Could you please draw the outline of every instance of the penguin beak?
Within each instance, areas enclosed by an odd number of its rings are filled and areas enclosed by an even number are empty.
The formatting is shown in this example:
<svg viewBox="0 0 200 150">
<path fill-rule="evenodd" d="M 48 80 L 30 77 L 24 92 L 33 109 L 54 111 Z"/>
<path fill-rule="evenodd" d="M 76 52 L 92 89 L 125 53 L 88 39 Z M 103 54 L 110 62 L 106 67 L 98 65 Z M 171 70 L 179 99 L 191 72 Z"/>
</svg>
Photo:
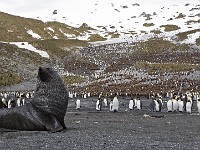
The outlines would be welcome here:
<svg viewBox="0 0 200 150">
<path fill-rule="evenodd" d="M 49 73 L 49 68 L 39 67 L 38 74 L 38 79 L 39 79 L 43 82 L 49 82 L 52 78 L 52 76 L 50 72 Z"/>
</svg>

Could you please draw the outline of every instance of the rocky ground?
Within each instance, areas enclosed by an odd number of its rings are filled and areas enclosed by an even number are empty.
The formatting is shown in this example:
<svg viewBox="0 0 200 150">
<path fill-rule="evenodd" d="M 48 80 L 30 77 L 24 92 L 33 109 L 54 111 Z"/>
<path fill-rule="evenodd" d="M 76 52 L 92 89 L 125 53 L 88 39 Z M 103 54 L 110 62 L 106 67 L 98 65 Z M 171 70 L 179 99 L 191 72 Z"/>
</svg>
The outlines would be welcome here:
<svg viewBox="0 0 200 150">
<path fill-rule="evenodd" d="M 83 150 L 93 149 L 97 150 L 104 149 L 121 149 L 125 150 L 142 149 L 189 149 L 187 150 L 199 149 L 200 143 L 200 125 L 199 127 L 200 120 L 195 105 L 192 114 L 170 113 L 166 113 L 166 107 L 159 113 L 150 113 L 148 107 L 150 100 L 142 99 L 143 105 L 144 106 L 142 110 L 128 110 L 128 106 L 129 98 L 124 97 L 120 99 L 120 108 L 118 113 L 109 112 L 109 107 L 103 107 L 102 111 L 95 111 L 95 103 L 97 98 L 81 99 L 81 110 L 75 110 L 75 99 L 71 99 L 69 102 L 69 107 L 65 117 L 65 121 L 67 129 L 63 131 L 55 133 L 50 133 L 45 131 L 41 132 L 37 131 L 0 132 L 0 146 L 2 150 L 25 149 L 45 149 L 49 150 L 62 149 L 76 150 L 85 149 Z"/>
</svg>

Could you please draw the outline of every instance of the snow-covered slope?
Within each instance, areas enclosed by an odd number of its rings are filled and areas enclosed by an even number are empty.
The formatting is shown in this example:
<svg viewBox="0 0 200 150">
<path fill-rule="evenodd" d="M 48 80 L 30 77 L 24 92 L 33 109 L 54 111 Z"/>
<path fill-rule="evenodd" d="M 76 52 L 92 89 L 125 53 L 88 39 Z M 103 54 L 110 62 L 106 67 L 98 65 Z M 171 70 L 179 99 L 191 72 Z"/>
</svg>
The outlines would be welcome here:
<svg viewBox="0 0 200 150">
<path fill-rule="evenodd" d="M 180 32 L 185 32 L 191 30 L 198 29 L 200 26 L 199 20 L 200 18 L 200 0 L 132 0 L 65 0 L 36 0 L 32 1 L 26 0 L 20 0 L 16 1 L 10 0 L 0 0 L 0 11 L 29 18 L 33 18 L 43 20 L 44 22 L 49 21 L 56 21 L 60 22 L 65 23 L 72 26 L 79 27 L 83 23 L 87 23 L 88 25 L 101 31 L 101 35 L 105 35 L 108 31 L 112 32 L 116 31 L 122 35 L 127 35 L 127 33 L 134 33 L 134 37 L 140 36 L 140 37 L 149 35 L 151 36 L 150 32 L 154 30 L 158 30 L 165 34 L 164 27 L 159 26 L 166 25 L 177 25 L 180 29 L 174 31 L 169 34 L 168 32 L 166 36 L 171 36 L 176 34 Z M 189 43 L 195 43 L 195 40 L 200 37 L 198 36 L 199 32 L 198 32 L 193 35 L 190 35 L 189 41 L 187 40 L 184 42 Z M 192 21 L 191 23 L 187 23 L 187 21 Z"/>
</svg>

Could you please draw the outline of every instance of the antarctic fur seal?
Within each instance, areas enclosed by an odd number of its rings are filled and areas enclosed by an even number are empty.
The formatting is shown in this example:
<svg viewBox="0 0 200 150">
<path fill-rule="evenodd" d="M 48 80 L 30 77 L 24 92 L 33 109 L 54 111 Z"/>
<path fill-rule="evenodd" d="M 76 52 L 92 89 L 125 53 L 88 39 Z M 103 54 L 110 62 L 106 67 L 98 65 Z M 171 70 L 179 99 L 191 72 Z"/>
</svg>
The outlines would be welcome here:
<svg viewBox="0 0 200 150">
<path fill-rule="evenodd" d="M 49 131 L 53 132 L 60 131 L 66 128 L 64 121 L 64 117 L 67 109 L 68 101 L 68 93 L 61 79 L 56 71 L 51 68 L 45 67 L 39 67 L 38 74 L 37 78 L 38 78 L 34 97 L 29 102 L 22 106 L 8 109 L 6 108 L 0 109 L 0 128 L 15 130 L 36 131 Z"/>
</svg>

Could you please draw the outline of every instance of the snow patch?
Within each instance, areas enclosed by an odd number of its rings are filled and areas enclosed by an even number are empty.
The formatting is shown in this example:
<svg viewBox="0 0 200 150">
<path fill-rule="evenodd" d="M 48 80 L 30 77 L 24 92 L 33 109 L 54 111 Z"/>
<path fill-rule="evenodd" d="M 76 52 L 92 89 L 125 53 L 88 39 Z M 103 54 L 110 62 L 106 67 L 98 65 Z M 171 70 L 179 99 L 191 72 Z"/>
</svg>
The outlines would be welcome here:
<svg viewBox="0 0 200 150">
<path fill-rule="evenodd" d="M 47 28 L 47 29 L 53 32 L 55 31 L 50 27 Z"/>
<path fill-rule="evenodd" d="M 32 37 L 37 39 L 41 39 L 41 35 L 40 37 L 36 32 L 35 34 L 32 30 L 28 30 L 27 33 L 31 35 Z"/>
<path fill-rule="evenodd" d="M 19 48 L 23 48 L 28 50 L 33 51 L 41 55 L 42 57 L 49 58 L 49 56 L 47 52 L 40 50 L 37 49 L 27 42 L 9 42 L 9 44 L 13 44 L 19 47 Z"/>
<path fill-rule="evenodd" d="M 117 31 L 119 33 L 123 36 L 123 33 L 127 33 L 130 31 L 134 31 L 139 36 L 143 36 L 143 31 L 149 34 L 151 30 L 160 29 L 160 26 L 170 24 L 179 26 L 181 29 L 177 31 L 183 32 L 188 31 L 189 26 L 191 31 L 196 26 L 200 27 L 200 23 L 198 23 L 187 25 L 186 22 L 190 20 L 195 20 L 196 22 L 199 18 L 195 15 L 199 13 L 199 10 L 193 8 L 199 8 L 199 0 L 135 0 L 73 0 L 75 1 L 67 0 L 42 0 L 44 1 L 36 0 L 32 1 L 22 0 L 18 0 L 18 2 L 11 2 L 11 0 L 0 0 L 0 11 L 24 17 L 38 19 L 44 22 L 51 21 L 56 21 L 67 24 L 74 27 L 80 27 L 84 22 L 93 28 L 104 32 L 104 33 Z M 150 27 L 145 27 L 143 23 L 153 23 L 154 25 Z M 89 35 L 84 35 L 79 39 L 87 39 Z M 183 14 L 183 17 L 177 18 L 179 14 Z M 54 30 L 49 27 L 48 30 L 54 32 Z M 68 38 L 73 38 L 73 36 L 67 35 Z M 171 35 L 176 32 L 170 32 Z M 56 13 L 52 13 L 56 10 Z"/>
</svg>

